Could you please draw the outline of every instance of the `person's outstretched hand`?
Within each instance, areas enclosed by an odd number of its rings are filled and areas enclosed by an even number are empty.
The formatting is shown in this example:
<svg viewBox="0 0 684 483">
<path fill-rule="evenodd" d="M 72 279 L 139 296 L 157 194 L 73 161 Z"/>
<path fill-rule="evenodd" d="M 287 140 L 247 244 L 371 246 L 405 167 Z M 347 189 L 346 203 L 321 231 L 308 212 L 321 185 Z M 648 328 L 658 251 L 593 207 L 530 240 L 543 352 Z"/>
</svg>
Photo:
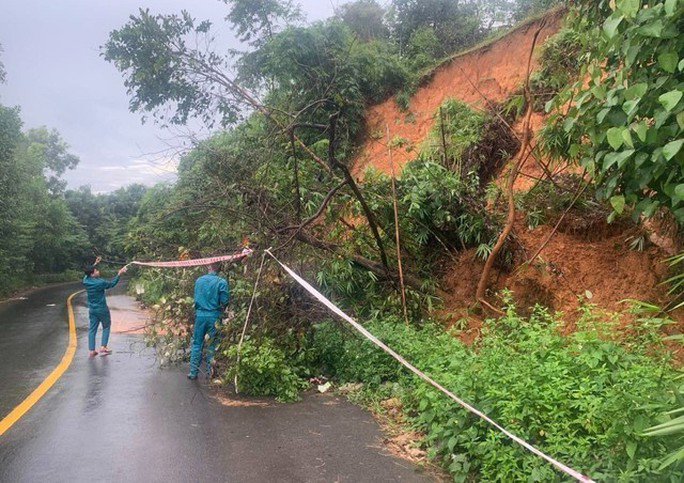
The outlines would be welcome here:
<svg viewBox="0 0 684 483">
<path fill-rule="evenodd" d="M 101 256 L 97 256 L 95 261 L 93 265 L 98 265 L 101 261 Z"/>
<path fill-rule="evenodd" d="M 127 272 L 127 267 L 125 266 L 121 268 L 118 272 L 118 274 L 119 276 Z"/>
</svg>

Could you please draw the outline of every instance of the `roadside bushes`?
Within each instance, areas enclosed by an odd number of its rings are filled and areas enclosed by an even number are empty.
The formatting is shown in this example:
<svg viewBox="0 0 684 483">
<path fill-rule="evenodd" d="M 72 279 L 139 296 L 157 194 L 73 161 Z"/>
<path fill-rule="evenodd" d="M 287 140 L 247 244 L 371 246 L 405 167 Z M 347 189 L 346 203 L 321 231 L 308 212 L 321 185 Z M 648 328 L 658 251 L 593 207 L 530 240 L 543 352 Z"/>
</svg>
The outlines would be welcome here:
<svg viewBox="0 0 684 483">
<path fill-rule="evenodd" d="M 648 438 L 641 435 L 645 429 L 662 420 L 661 412 L 673 407 L 680 392 L 675 374 L 664 357 L 654 358 L 653 353 L 663 354 L 658 347 L 613 341 L 604 316 L 591 307 L 585 307 L 576 332 L 569 336 L 560 335 L 561 318 L 538 306 L 529 318 L 519 316 L 507 298 L 508 307 L 504 318 L 487 321 L 476 347 L 468 347 L 438 326 L 427 322 L 422 328 L 410 327 L 397 320 L 374 320 L 367 326 L 369 330 L 439 382 L 479 408 L 512 431 L 555 457 L 600 481 L 657 479 L 661 481 L 679 481 L 683 475 L 681 468 L 659 471 L 660 459 L 671 450 L 673 440 Z M 348 336 L 334 324 L 327 323 L 318 327 L 314 335 L 314 347 L 319 363 L 342 382 L 361 382 L 369 399 L 378 394 L 401 399 L 404 414 L 416 429 L 425 433 L 429 453 L 441 460 L 458 482 L 474 478 L 484 481 L 557 481 L 560 477 L 548 464 L 517 446 L 436 391 L 405 372 L 398 363 L 367 342 Z M 643 319 L 638 332 L 643 341 Z"/>
<path fill-rule="evenodd" d="M 290 363 L 284 351 L 276 345 L 272 338 L 264 337 L 257 341 L 247 339 L 242 346 L 239 365 L 235 363 L 231 364 L 226 376 L 230 381 L 237 375 L 240 390 L 254 396 L 271 396 L 282 402 L 294 401 L 299 399 L 299 392 L 309 385 L 307 381 L 300 377 Z M 231 345 L 223 354 L 235 362 L 237 355 L 237 345 Z"/>
</svg>

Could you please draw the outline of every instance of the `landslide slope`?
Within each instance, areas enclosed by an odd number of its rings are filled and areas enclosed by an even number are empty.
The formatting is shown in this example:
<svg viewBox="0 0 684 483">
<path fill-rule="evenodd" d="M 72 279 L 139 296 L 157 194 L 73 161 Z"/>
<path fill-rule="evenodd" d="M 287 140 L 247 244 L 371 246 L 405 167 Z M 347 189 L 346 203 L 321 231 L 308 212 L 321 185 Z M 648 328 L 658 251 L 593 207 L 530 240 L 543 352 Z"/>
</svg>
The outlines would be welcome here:
<svg viewBox="0 0 684 483">
<path fill-rule="evenodd" d="M 604 218 L 582 230 L 568 229 L 555 234 L 533 267 L 493 274 L 491 289 L 511 288 L 521 308 L 539 303 L 570 313 L 567 319 L 572 325 L 571 313 L 578 308 L 580 297 L 590 294 L 591 302 L 609 310 L 620 311 L 626 309 L 624 299 L 639 299 L 664 304 L 666 297 L 661 282 L 667 274 L 667 266 L 661 261 L 669 255 L 656 246 L 647 246 L 643 252 L 630 249 L 629 242 L 645 233 L 631 224 L 607 225 Z M 399 170 L 416 156 L 414 148 L 422 143 L 435 123 L 435 114 L 445 99 L 456 98 L 475 108 L 486 109 L 488 101 L 494 103 L 502 102 L 522 86 L 526 73 L 526 64 L 535 31 L 542 27 L 535 51 L 537 55 L 547 39 L 559 31 L 562 26 L 565 9 L 555 9 L 540 18 L 529 20 L 497 40 L 455 56 L 442 64 L 422 84 L 410 101 L 409 112 L 400 110 L 395 99 L 390 99 L 369 109 L 366 119 L 368 133 L 353 166 L 354 176 L 362 180 L 366 169 L 371 168 L 390 174 L 386 132 L 389 127 L 390 139 L 402 138 L 401 147 L 393 149 L 393 161 Z M 449 295 L 446 308 L 451 318 L 473 304 L 476 287 L 483 265 L 472 249 L 458 254 L 458 260 L 450 266 L 445 266 L 443 285 Z M 513 235 L 523 254 L 531 255 L 544 241 L 553 227 L 544 225 L 529 230 L 523 213 L 518 213 Z M 527 191 L 533 183 L 522 177 L 516 185 L 516 191 Z M 533 126 L 535 131 L 543 124 L 543 116 L 535 115 Z M 542 176 L 530 160 L 524 170 Z M 533 57 L 533 69 L 537 65 Z"/>
<path fill-rule="evenodd" d="M 503 101 L 522 85 L 526 74 L 527 60 L 536 30 L 542 25 L 536 49 L 536 53 L 547 39 L 555 34 L 561 27 L 565 10 L 561 9 L 552 11 L 543 17 L 526 22 L 499 39 L 455 56 L 442 64 L 424 81 L 411 100 L 408 112 L 402 112 L 394 97 L 369 109 L 366 120 L 368 134 L 354 165 L 354 174 L 361 178 L 365 169 L 371 166 L 389 175 L 390 171 L 385 133 L 389 126 L 390 138 L 399 137 L 407 141 L 406 146 L 418 146 L 427 136 L 435 121 L 435 112 L 446 99 L 455 98 L 475 107 L 487 108 L 487 101 L 496 103 Z M 395 166 L 401 167 L 411 160 L 415 154 L 406 149 L 400 149 L 393 152 Z M 375 132 L 383 135 L 374 136 Z"/>
</svg>

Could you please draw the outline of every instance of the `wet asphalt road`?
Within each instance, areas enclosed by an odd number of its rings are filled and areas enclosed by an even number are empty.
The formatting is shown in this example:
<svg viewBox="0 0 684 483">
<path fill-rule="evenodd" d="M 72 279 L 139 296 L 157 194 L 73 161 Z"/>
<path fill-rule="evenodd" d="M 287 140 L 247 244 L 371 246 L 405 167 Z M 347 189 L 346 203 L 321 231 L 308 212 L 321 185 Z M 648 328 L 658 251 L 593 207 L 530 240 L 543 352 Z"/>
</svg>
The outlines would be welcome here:
<svg viewBox="0 0 684 483">
<path fill-rule="evenodd" d="M 0 481 L 218 481 L 253 482 L 276 481 L 430 481 L 411 464 L 387 453 L 382 444 L 382 433 L 368 413 L 335 396 L 310 394 L 300 403 L 285 405 L 272 402 L 241 401 L 218 395 L 204 383 L 187 381 L 183 369 L 158 370 L 152 349 L 145 348 L 139 335 L 113 333 L 110 344 L 115 353 L 108 357 L 87 358 L 87 313 L 83 294 L 75 299 L 78 336 L 77 354 L 69 370 L 39 402 L 0 439 Z M 28 300 L 0 304 L 0 418 L 4 416 L 40 383 L 61 359 L 67 342 L 66 296 L 80 287 L 74 285 L 47 288 L 28 295 Z M 110 299 L 114 328 L 120 310 L 130 310 L 130 298 L 120 296 Z"/>
</svg>

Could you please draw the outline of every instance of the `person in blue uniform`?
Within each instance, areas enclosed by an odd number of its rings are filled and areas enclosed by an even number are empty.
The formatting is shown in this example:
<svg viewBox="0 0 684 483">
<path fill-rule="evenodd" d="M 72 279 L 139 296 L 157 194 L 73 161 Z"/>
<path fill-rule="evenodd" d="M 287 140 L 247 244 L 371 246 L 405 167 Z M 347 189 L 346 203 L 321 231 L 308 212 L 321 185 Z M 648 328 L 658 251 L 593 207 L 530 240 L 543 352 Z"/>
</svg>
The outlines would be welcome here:
<svg viewBox="0 0 684 483">
<path fill-rule="evenodd" d="M 89 356 L 93 357 L 99 354 L 95 349 L 96 343 L 96 336 L 99 325 L 102 324 L 102 332 L 101 347 L 99 351 L 100 355 L 108 355 L 112 352 L 108 347 L 108 342 L 110 333 L 111 317 L 109 309 L 106 300 L 105 291 L 112 288 L 118 284 L 121 275 L 126 272 L 126 267 L 121 268 L 116 277 L 110 280 L 101 279 L 97 265 L 100 260 L 98 258 L 93 265 L 89 265 L 84 268 L 85 275 L 83 281 L 87 295 L 89 314 L 89 330 L 88 334 Z"/>
<path fill-rule="evenodd" d="M 213 360 L 218 341 L 216 324 L 220 319 L 230 300 L 230 287 L 226 279 L 219 276 L 221 264 L 216 263 L 208 266 L 208 273 L 198 278 L 195 283 L 194 291 L 195 321 L 193 333 L 190 363 L 189 379 L 193 380 L 197 378 L 202 359 L 202 353 L 206 339 L 208 335 L 208 345 L 206 357 L 207 372 L 210 377 L 214 376 Z M 246 257 L 251 252 L 245 251 L 242 258 Z"/>
</svg>

